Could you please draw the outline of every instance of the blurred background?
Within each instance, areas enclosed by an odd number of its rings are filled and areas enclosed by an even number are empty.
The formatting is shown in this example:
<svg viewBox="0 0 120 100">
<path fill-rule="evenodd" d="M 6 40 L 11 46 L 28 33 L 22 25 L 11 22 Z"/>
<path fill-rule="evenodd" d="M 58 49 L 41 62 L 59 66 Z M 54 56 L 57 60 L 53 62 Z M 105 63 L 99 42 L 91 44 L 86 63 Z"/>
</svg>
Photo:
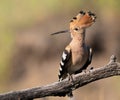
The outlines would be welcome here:
<svg viewBox="0 0 120 100">
<path fill-rule="evenodd" d="M 117 60 L 120 61 L 120 27 L 119 29 L 120 23 L 120 1 L 118 0 L 58 0 L 0 0 L 0 93 L 28 88 L 46 85 L 58 81 L 59 62 L 61 59 L 62 52 L 65 46 L 69 43 L 71 39 L 69 34 L 64 34 L 53 36 L 50 35 L 51 33 L 62 30 L 69 29 L 69 22 L 72 18 L 78 14 L 80 10 L 91 11 L 97 14 L 97 18 L 96 23 L 89 28 L 86 33 L 86 40 L 87 44 L 93 48 L 94 52 L 93 60 L 90 66 L 97 67 L 101 67 L 108 63 L 111 55 L 114 54 L 117 56 Z M 74 91 L 74 93 L 76 100 L 120 100 L 120 77 L 112 77 L 106 79 L 100 80 L 93 83 L 89 84 Z M 35 99 L 38 100 L 67 100 L 67 97 L 46 97 L 48 98 Z"/>
</svg>

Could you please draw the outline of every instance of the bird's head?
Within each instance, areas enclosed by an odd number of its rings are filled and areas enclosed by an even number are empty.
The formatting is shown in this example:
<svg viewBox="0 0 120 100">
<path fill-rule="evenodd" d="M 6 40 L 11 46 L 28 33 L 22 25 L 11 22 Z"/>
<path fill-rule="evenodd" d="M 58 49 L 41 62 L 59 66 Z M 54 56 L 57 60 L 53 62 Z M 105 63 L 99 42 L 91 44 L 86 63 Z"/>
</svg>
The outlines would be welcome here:
<svg viewBox="0 0 120 100">
<path fill-rule="evenodd" d="M 73 33 L 81 31 L 81 29 L 86 29 L 86 28 L 91 26 L 95 21 L 96 17 L 95 14 L 89 11 L 89 12 L 80 11 L 78 15 L 76 17 L 72 17 L 74 18 L 70 21 L 70 29 L 69 30 L 61 31 L 53 33 L 52 34 L 52 35 L 61 33 L 65 33 L 69 32 Z"/>
</svg>

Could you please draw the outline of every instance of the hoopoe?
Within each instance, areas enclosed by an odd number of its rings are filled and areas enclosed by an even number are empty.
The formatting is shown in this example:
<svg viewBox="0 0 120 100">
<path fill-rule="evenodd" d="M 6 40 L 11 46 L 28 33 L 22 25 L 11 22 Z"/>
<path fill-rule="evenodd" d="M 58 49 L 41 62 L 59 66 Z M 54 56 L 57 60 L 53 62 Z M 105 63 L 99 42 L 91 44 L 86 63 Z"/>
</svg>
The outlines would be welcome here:
<svg viewBox="0 0 120 100">
<path fill-rule="evenodd" d="M 59 76 L 58 74 L 59 78 L 59 81 L 61 81 L 67 77 L 67 76 L 71 76 L 72 74 L 76 74 L 82 72 L 82 70 L 85 70 L 91 62 L 92 58 L 92 48 L 88 47 L 85 43 L 85 34 L 86 28 L 91 26 L 95 21 L 96 17 L 95 14 L 89 11 L 89 12 L 80 11 L 80 13 L 70 21 L 70 31 L 72 40 L 71 41 L 66 47 L 62 55 L 62 59 L 60 63 Z M 68 30 L 64 30 L 66 31 L 62 31 L 54 33 L 52 34 L 56 34 L 68 32 Z M 74 96 L 73 95 L 71 90 L 70 93 L 66 94 L 70 97 Z"/>
</svg>

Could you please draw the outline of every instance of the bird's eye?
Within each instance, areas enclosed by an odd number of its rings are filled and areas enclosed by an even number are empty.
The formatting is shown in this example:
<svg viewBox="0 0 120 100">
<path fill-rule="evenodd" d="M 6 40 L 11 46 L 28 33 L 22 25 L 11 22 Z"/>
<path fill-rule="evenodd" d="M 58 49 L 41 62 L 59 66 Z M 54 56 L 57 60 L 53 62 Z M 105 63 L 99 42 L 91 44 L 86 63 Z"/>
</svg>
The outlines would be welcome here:
<svg viewBox="0 0 120 100">
<path fill-rule="evenodd" d="M 78 28 L 74 28 L 75 31 L 78 31 L 80 29 Z"/>
</svg>

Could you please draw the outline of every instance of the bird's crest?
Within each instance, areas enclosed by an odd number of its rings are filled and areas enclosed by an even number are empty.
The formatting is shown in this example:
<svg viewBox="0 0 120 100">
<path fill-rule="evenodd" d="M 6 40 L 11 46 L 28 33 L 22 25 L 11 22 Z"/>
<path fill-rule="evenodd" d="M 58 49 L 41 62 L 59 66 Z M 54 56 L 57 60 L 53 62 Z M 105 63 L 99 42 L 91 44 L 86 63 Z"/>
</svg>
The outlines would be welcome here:
<svg viewBox="0 0 120 100">
<path fill-rule="evenodd" d="M 52 35 L 62 33 L 66 33 L 71 31 L 69 30 L 74 28 L 77 27 L 82 28 L 86 28 L 90 26 L 94 23 L 96 18 L 95 14 L 89 11 L 89 12 L 80 11 L 78 15 L 74 17 L 73 18 L 70 22 L 70 29 L 66 30 L 62 31 L 60 31 L 50 34 Z"/>
<path fill-rule="evenodd" d="M 96 18 L 95 14 L 89 11 L 90 12 L 86 12 L 80 11 L 80 12 L 76 17 L 72 17 L 74 18 L 70 21 L 70 29 L 73 29 L 74 27 L 85 28 L 90 26 L 94 23 Z"/>
</svg>

